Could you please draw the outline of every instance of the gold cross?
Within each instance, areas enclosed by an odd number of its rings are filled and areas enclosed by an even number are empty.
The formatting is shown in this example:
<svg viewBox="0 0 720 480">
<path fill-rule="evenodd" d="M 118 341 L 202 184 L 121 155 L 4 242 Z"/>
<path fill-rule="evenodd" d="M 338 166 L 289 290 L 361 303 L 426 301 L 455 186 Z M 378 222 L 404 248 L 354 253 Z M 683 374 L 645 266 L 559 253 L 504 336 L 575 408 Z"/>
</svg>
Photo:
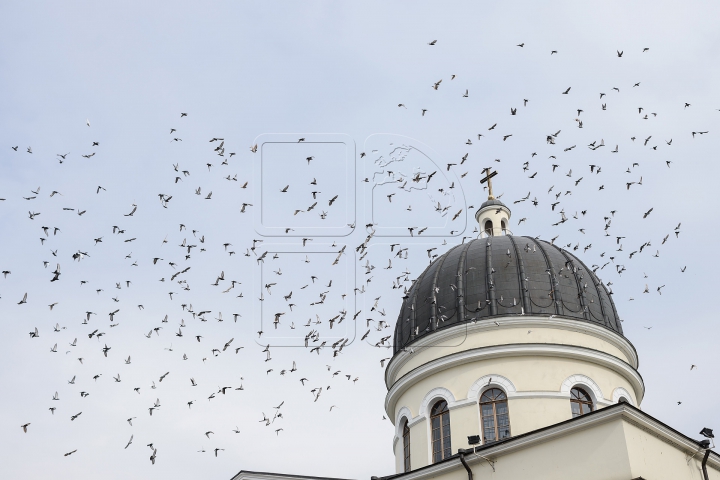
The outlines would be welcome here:
<svg viewBox="0 0 720 480">
<path fill-rule="evenodd" d="M 497 171 L 490 173 L 491 168 L 483 168 L 482 172 L 487 174 L 484 178 L 480 180 L 481 185 L 482 184 L 486 182 L 488 183 L 488 200 L 493 200 L 496 198 L 493 196 L 492 189 L 492 185 L 491 178 L 497 175 Z"/>
</svg>

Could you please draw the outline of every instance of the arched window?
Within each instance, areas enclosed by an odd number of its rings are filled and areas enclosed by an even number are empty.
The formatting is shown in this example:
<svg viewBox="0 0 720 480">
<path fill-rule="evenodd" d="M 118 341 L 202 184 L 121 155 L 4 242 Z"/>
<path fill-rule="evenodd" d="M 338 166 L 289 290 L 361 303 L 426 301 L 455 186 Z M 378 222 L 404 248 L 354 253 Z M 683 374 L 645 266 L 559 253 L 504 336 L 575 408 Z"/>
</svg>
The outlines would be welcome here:
<svg viewBox="0 0 720 480">
<path fill-rule="evenodd" d="M 625 397 L 621 397 L 618 399 L 618 403 L 629 403 L 627 399 Z"/>
<path fill-rule="evenodd" d="M 431 423 L 433 451 L 433 463 L 440 461 L 451 456 L 450 426 L 448 406 L 446 400 L 440 400 L 435 404 L 431 410 Z"/>
<path fill-rule="evenodd" d="M 507 228 L 505 220 L 503 220 L 505 219 L 501 220 L 501 226 L 502 230 L 506 230 Z"/>
<path fill-rule="evenodd" d="M 483 443 L 487 443 L 492 442 L 506 438 L 510 436 L 509 415 L 508 411 L 507 396 L 501 389 L 493 388 L 484 392 L 480 400 L 480 407 L 482 419 L 483 437 Z"/>
<path fill-rule="evenodd" d="M 591 398 L 584 389 L 576 387 L 571 389 L 571 409 L 573 418 L 593 411 L 593 406 Z"/>
<path fill-rule="evenodd" d="M 410 461 L 410 431 L 407 419 L 405 419 L 403 426 L 403 442 L 404 464 L 404 472 L 408 472 L 411 470 Z"/>
<path fill-rule="evenodd" d="M 493 235 L 493 224 L 491 220 L 487 220 L 485 223 L 484 229 L 487 234 L 489 235 Z"/>
</svg>

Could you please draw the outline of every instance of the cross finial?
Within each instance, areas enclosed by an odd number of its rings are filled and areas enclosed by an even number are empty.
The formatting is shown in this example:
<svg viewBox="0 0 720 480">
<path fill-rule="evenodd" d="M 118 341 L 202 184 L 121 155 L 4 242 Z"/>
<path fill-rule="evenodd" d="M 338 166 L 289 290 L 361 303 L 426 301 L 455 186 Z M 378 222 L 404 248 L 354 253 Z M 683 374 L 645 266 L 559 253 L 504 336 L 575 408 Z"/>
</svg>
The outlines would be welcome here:
<svg viewBox="0 0 720 480">
<path fill-rule="evenodd" d="M 484 168 L 482 172 L 486 174 L 486 176 L 480 180 L 481 185 L 486 182 L 488 183 L 488 200 L 494 200 L 495 198 L 492 192 L 492 185 L 491 178 L 497 175 L 497 171 L 490 173 L 491 167 L 486 167 L 488 168 Z"/>
</svg>

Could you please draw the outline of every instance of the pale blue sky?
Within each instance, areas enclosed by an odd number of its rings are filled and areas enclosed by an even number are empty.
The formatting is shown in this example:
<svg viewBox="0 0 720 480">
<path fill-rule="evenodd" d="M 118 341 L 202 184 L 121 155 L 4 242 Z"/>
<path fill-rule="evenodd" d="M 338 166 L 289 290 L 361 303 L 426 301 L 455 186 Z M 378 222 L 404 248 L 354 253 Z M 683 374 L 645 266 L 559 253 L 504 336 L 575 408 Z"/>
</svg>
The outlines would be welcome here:
<svg viewBox="0 0 720 480">
<path fill-rule="evenodd" d="M 385 389 L 379 361 L 391 353 L 356 340 L 333 360 L 331 351 L 311 355 L 302 348 L 272 348 L 269 362 L 256 332 L 303 341 L 307 319 L 320 314 L 322 338 L 363 335 L 375 297 L 387 316 L 371 315 L 394 326 L 403 293 L 391 285 L 406 268 L 414 279 L 428 263 L 427 249 L 437 245 L 439 252 L 473 234 L 473 209 L 486 195 L 477 185 L 482 167 L 496 167 L 495 190 L 512 209 L 512 232 L 580 246 L 576 254 L 588 265 L 603 265 L 611 253 L 628 268 L 620 277 L 607 267 L 598 274 L 611 285 L 626 335 L 636 346 L 647 391 L 642 409 L 692 437 L 704 426 L 719 428 L 715 351 L 720 332 L 714 314 L 717 219 L 716 190 L 720 95 L 718 7 L 707 2 L 502 2 L 228 2 L 3 2 L 0 9 L 0 267 L 13 273 L 0 280 L 0 383 L 0 444 L 7 478 L 39 478 L 51 474 L 65 478 L 228 478 L 241 469 L 354 478 L 393 473 L 392 424 L 382 420 Z M 425 191 L 399 192 L 389 202 L 364 181 L 380 132 L 425 153 L 454 187 L 452 217 L 462 207 L 461 218 L 439 222 L 449 231 L 466 224 L 459 236 L 407 237 L 406 228 L 438 220 Z M 274 218 L 308 227 L 341 226 L 354 214 L 355 231 L 347 236 L 316 236 L 303 251 L 300 237 L 262 237 L 252 229 L 259 209 Z M 250 152 L 256 138 L 267 133 L 310 142 L 271 158 Z M 374 210 L 402 236 L 372 239 L 367 258 L 356 252 Z M 265 205 L 253 172 L 263 157 L 273 171 Z M 299 307 L 281 317 L 277 335 L 271 322 L 291 289 Z M 329 133 L 349 139 L 343 154 L 319 144 Z M 407 260 L 394 259 L 387 271 L 390 242 L 409 248 Z M 259 420 L 284 400 L 283 417 L 267 428 Z M 262 278 L 255 255 L 243 256 L 256 238 L 258 254 L 269 251 Z M 204 323 L 181 309 L 182 303 L 211 312 Z M 345 308 L 348 317 L 331 332 L 327 321 Z M 224 138 L 227 165 L 216 155 L 214 137 Z M 312 206 L 313 176 L 321 193 L 312 212 L 292 213 Z M 343 246 L 348 249 L 337 266 L 328 265 L 327 258 Z M 553 213 L 550 206 L 559 191 L 571 191 Z M 327 290 L 327 300 L 317 308 L 306 303 Z M 263 288 L 268 274 L 279 279 L 271 294 Z M 602 219 L 617 209 L 608 238 Z M 268 314 L 260 318 L 258 296 L 263 289 Z M 627 255 L 648 240 L 653 245 L 630 260 Z M 349 150 L 354 164 L 332 170 Z M 148 442 L 158 448 L 156 465 L 150 465 Z M 388 328 L 367 337 L 374 343 L 393 331 Z M 232 346 L 216 357 L 211 352 L 233 338 Z M 555 228 L 562 207 L 571 221 Z M 547 145 L 545 136 L 560 130 L 556 145 Z M 344 182 L 354 172 L 354 200 Z M 91 255 L 77 263 L 70 256 L 79 250 Z M 58 262 L 62 273 L 59 282 L 49 282 Z M 606 146 L 593 152 L 586 145 L 603 140 Z M 529 193 L 539 201 L 513 204 Z M 174 197 L 163 209 L 158 193 Z M 99 340 L 85 336 L 97 329 L 106 334 Z M 590 174 L 589 164 L 602 165 L 601 174 Z M 317 403 L 309 389 L 324 387 Z M 171 276 L 189 265 L 192 269 L 170 282 Z M 217 394 L 220 386 L 245 388 Z M 614 236 L 625 236 L 620 254 Z M 119 308 L 112 328 L 107 314 Z M 272 252 L 299 252 L 272 259 Z M 82 325 L 86 311 L 98 313 Z M 157 398 L 163 406 L 148 415 Z M 211 287 L 222 271 L 226 280 Z M 16 305 L 27 291 L 28 304 Z M 377 267 L 366 275 L 366 261 Z M 69 153 L 61 165 L 55 155 Z M 223 295 L 233 279 L 240 283 Z M 114 224 L 127 232 L 113 235 Z M 679 239 L 671 232 L 681 222 Z M 354 296 L 353 285 L 367 291 Z M 40 338 L 28 337 L 37 326 Z M 19 426 L 31 422 L 27 435 Z"/>
</svg>

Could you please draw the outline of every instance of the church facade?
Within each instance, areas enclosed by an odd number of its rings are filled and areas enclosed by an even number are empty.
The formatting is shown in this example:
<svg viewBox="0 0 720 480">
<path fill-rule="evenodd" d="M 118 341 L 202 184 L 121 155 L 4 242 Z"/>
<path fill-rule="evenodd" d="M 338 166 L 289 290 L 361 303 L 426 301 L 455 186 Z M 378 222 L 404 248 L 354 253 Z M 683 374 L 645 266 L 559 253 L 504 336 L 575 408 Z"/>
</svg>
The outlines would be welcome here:
<svg viewBox="0 0 720 480">
<path fill-rule="evenodd" d="M 507 229 L 511 213 L 508 207 L 491 196 L 476 213 L 481 237 L 454 247 L 438 258 L 418 277 L 404 299 L 394 332 L 394 354 L 385 371 L 386 387 L 385 410 L 396 428 L 392 442 L 396 473 L 372 480 L 413 480 L 546 479 L 629 480 L 633 479 L 720 480 L 720 456 L 710 449 L 710 439 L 693 440 L 640 410 L 645 390 L 636 350 L 625 335 L 609 290 L 577 257 L 553 244 L 530 237 L 513 236 Z M 232 480 L 269 480 L 318 478 L 242 471 Z"/>
</svg>

